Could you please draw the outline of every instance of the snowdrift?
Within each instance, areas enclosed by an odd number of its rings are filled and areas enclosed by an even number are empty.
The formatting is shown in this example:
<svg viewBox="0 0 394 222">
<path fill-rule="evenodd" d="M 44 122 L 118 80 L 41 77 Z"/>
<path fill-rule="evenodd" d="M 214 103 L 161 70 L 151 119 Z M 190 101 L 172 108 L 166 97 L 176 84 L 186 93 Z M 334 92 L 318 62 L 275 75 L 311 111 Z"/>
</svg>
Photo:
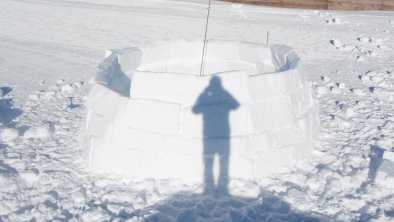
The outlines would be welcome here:
<svg viewBox="0 0 394 222">
<path fill-rule="evenodd" d="M 208 41 L 207 50 L 203 75 L 199 75 L 201 62 L 202 42 L 175 40 L 155 44 L 140 48 L 131 48 L 112 50 L 107 50 L 106 57 L 99 66 L 98 73 L 87 100 L 87 121 L 85 133 L 83 154 L 92 170 L 101 173 L 118 174 L 140 179 L 151 178 L 179 178 L 186 181 L 199 182 L 203 181 L 206 146 L 215 147 L 228 146 L 228 173 L 231 178 L 258 179 L 286 167 L 310 153 L 318 130 L 319 114 L 317 106 L 299 68 L 300 59 L 292 49 L 283 45 L 266 46 L 252 43 L 223 41 Z M 221 100 L 203 101 L 199 99 L 214 84 L 219 84 L 223 94 Z M 229 95 L 237 104 L 237 108 L 227 112 L 228 120 L 218 121 L 224 115 L 200 115 L 194 110 L 202 110 L 206 113 L 224 112 L 229 106 Z M 219 167 L 217 162 L 215 168 L 216 176 Z"/>
</svg>

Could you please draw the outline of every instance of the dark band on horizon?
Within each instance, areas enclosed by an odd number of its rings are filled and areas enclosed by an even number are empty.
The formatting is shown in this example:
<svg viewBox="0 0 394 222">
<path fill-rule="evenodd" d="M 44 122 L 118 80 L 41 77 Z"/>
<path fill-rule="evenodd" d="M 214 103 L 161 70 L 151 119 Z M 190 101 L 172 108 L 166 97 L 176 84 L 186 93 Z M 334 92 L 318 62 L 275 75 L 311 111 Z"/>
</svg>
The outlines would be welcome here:
<svg viewBox="0 0 394 222">
<path fill-rule="evenodd" d="M 291 8 L 316 9 L 325 10 L 356 10 L 354 11 L 363 10 L 379 10 L 394 11 L 394 2 L 391 0 L 371 0 L 367 1 L 353 0 L 220 0 L 220 1 L 236 3 L 245 4 L 255 5 L 276 7 Z"/>
</svg>

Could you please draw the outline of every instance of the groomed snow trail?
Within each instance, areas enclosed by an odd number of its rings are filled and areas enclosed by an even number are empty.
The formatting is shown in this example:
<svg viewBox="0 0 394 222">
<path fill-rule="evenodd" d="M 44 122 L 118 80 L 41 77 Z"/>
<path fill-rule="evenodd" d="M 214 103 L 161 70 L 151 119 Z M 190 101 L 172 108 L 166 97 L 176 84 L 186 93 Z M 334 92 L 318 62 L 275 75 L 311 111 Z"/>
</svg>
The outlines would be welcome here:
<svg viewBox="0 0 394 222">
<path fill-rule="evenodd" d="M 84 99 L 90 87 L 87 80 L 94 75 L 94 68 L 103 57 L 103 49 L 125 47 L 136 44 L 174 38 L 192 39 L 202 37 L 204 8 L 201 1 L 186 3 L 158 1 L 136 1 L 132 4 L 124 1 L 102 1 L 98 4 L 74 1 L 5 1 L 0 11 L 1 28 L 0 77 L 1 84 L 0 103 L 0 221 L 58 220 L 77 221 L 194 221 L 298 221 L 302 220 L 361 221 L 392 221 L 394 216 L 394 195 L 393 186 L 376 183 L 377 169 L 383 150 L 393 150 L 394 114 L 393 106 L 394 60 L 393 48 L 394 16 L 393 12 L 327 12 L 277 9 L 230 5 L 214 8 L 210 38 L 261 42 L 265 40 L 265 30 L 270 30 L 272 43 L 285 44 L 294 47 L 306 63 L 314 93 L 320 104 L 321 120 L 321 133 L 314 154 L 282 174 L 275 175 L 258 182 L 235 180 L 229 185 L 236 188 L 237 195 L 219 198 L 199 195 L 202 189 L 200 185 L 187 185 L 175 180 L 156 180 L 134 181 L 122 178 L 100 176 L 89 173 L 80 158 L 80 143 L 85 114 Z"/>
</svg>

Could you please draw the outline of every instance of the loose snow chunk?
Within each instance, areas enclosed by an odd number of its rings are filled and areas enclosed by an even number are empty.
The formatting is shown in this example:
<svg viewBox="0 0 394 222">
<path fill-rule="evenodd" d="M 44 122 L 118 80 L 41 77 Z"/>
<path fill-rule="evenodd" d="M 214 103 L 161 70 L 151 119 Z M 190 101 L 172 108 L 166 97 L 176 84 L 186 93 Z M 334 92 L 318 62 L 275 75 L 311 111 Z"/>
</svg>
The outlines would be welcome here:
<svg viewBox="0 0 394 222">
<path fill-rule="evenodd" d="M 354 89 L 350 89 L 352 90 L 350 91 L 356 95 L 361 96 L 366 94 L 366 93 L 363 89 L 357 88 L 352 88 Z"/>
<path fill-rule="evenodd" d="M 17 183 L 15 182 L 15 178 L 6 173 L 2 173 L 5 171 L 2 170 L 1 174 L 0 172 L 0 191 L 2 194 L 7 193 L 16 192 L 17 188 L 18 190 Z"/>
<path fill-rule="evenodd" d="M 97 208 L 93 209 L 92 209 L 83 214 L 81 218 L 83 222 L 84 221 L 108 221 L 110 216 L 105 212 L 104 211 Z"/>
<path fill-rule="evenodd" d="M 378 54 L 372 50 L 371 50 L 367 52 L 367 55 L 370 56 L 374 57 L 378 56 Z"/>
<path fill-rule="evenodd" d="M 388 160 L 394 162 L 394 152 L 390 152 L 386 151 L 385 153 L 384 151 L 383 158 L 383 159 Z"/>
<path fill-rule="evenodd" d="M 317 85 L 316 90 L 319 95 L 323 95 L 327 93 L 328 89 L 326 86 L 318 86 Z"/>
<path fill-rule="evenodd" d="M 65 82 L 65 80 L 63 79 L 58 80 L 56 82 L 57 84 L 61 84 Z"/>
<path fill-rule="evenodd" d="M 326 83 L 330 82 L 330 78 L 327 76 L 321 76 L 321 81 L 322 79 L 323 83 L 328 84 Z"/>
<path fill-rule="evenodd" d="M 346 84 L 344 83 L 337 83 L 338 88 L 340 89 L 344 89 L 346 86 Z"/>
<path fill-rule="evenodd" d="M 331 93 L 335 94 L 339 94 L 342 93 L 342 90 L 336 87 L 331 87 L 330 89 Z"/>
<path fill-rule="evenodd" d="M 384 136 L 386 137 L 381 138 L 378 140 L 377 140 L 375 144 L 380 147 L 387 150 L 394 149 L 394 137 Z M 390 134 L 392 133 L 390 130 Z"/>
<path fill-rule="evenodd" d="M 371 39 L 367 37 L 361 37 L 357 38 L 357 40 L 363 43 L 367 43 L 371 41 Z"/>
<path fill-rule="evenodd" d="M 35 101 L 39 100 L 40 98 L 40 94 L 36 94 L 35 92 L 35 94 L 31 94 L 28 96 L 28 100 Z"/>
<path fill-rule="evenodd" d="M 24 172 L 20 172 L 19 174 L 28 184 L 32 184 L 38 180 L 39 178 L 39 174 L 37 172 L 31 171 L 28 171 Z"/>
<path fill-rule="evenodd" d="M 356 60 L 361 62 L 366 60 L 364 56 L 357 56 Z"/>
<path fill-rule="evenodd" d="M 388 154 L 385 154 L 388 152 L 386 151 L 381 164 L 378 170 L 375 181 L 377 183 L 388 187 L 393 188 L 394 180 L 394 162 L 390 160 L 388 160 L 393 158 L 393 157 L 392 153 Z"/>
<path fill-rule="evenodd" d="M 65 84 L 67 85 L 63 85 L 60 89 L 62 92 L 69 93 L 73 92 L 74 89 L 71 84 Z"/>
<path fill-rule="evenodd" d="M 16 140 L 19 136 L 19 131 L 17 129 L 11 128 L 7 128 L 3 129 L 0 133 L 0 136 L 1 140 L 5 141 L 6 142 L 10 142 Z"/>
<path fill-rule="evenodd" d="M 341 48 L 343 46 L 342 42 L 338 39 L 334 38 L 332 38 L 329 42 L 334 46 L 337 48 Z"/>
<path fill-rule="evenodd" d="M 40 125 L 42 126 L 32 127 L 30 128 L 25 132 L 23 137 L 26 139 L 43 139 L 47 138 L 50 134 L 49 126 L 47 125 Z"/>
<path fill-rule="evenodd" d="M 377 95 L 377 96 L 383 100 L 392 101 L 394 101 L 394 91 L 390 91 L 382 88 L 373 88 L 373 93 Z"/>
<path fill-rule="evenodd" d="M 348 119 L 354 116 L 355 114 L 354 108 L 350 106 L 344 105 L 341 107 L 341 111 L 346 115 L 344 116 Z"/>
<path fill-rule="evenodd" d="M 342 129 L 346 129 L 351 127 L 351 122 L 346 119 L 339 116 L 335 116 L 335 120 L 334 123 L 337 128 Z"/>
</svg>

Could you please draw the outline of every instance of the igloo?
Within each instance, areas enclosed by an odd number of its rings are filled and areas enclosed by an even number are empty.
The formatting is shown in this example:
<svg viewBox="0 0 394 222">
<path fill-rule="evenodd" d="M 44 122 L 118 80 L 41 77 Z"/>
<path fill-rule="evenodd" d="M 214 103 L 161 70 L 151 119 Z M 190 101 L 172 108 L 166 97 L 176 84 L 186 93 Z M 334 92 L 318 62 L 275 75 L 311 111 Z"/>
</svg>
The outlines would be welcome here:
<svg viewBox="0 0 394 222">
<path fill-rule="evenodd" d="M 212 165 L 212 161 L 207 161 L 207 156 L 224 160 L 213 162 L 215 170 L 225 167 L 228 178 L 238 178 L 250 180 L 257 180 L 291 165 L 311 152 L 319 124 L 318 106 L 312 97 L 310 89 L 299 66 L 300 60 L 295 51 L 285 45 L 266 45 L 243 42 L 225 41 L 209 41 L 207 45 L 203 73 L 199 74 L 201 65 L 202 41 L 173 40 L 160 42 L 139 48 L 135 47 L 123 49 L 107 50 L 106 57 L 99 66 L 97 75 L 87 98 L 87 121 L 85 133 L 83 155 L 94 172 L 122 175 L 137 179 L 156 178 L 154 179 L 176 178 L 192 182 L 202 182 L 207 173 L 207 164 Z"/>
</svg>

